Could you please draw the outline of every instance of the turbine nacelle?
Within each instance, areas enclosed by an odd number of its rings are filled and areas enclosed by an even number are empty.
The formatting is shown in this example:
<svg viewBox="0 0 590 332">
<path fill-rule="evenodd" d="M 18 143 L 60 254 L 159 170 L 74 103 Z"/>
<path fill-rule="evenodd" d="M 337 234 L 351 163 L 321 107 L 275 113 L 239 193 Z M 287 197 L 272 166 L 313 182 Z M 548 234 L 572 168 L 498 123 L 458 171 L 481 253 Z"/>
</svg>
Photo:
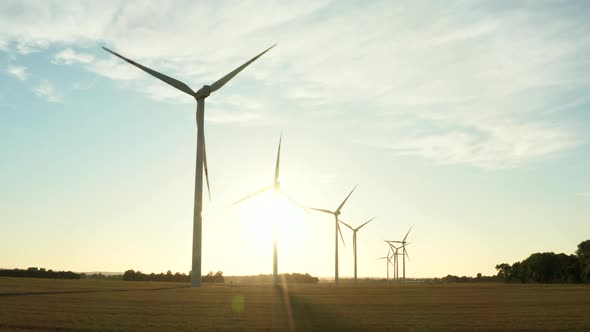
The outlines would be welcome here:
<svg viewBox="0 0 590 332">
<path fill-rule="evenodd" d="M 203 99 L 207 97 L 211 94 L 211 87 L 208 85 L 204 85 L 202 88 L 197 91 L 194 95 L 195 99 Z"/>
</svg>

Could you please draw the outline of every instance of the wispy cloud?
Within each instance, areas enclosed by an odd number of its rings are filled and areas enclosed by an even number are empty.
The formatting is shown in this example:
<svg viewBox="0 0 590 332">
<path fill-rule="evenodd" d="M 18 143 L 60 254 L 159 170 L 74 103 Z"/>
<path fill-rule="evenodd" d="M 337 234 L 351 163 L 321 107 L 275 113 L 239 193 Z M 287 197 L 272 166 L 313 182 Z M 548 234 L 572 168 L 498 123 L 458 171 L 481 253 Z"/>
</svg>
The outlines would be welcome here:
<svg viewBox="0 0 590 332">
<path fill-rule="evenodd" d="M 387 147 L 392 153 L 416 156 L 438 163 L 471 165 L 488 168 L 512 167 L 553 156 L 584 141 L 587 137 L 567 112 L 588 104 L 582 97 L 590 87 L 590 80 L 583 76 L 590 68 L 586 55 L 590 52 L 590 25 L 579 3 L 532 2 L 512 7 L 491 2 L 464 2 L 419 4 L 376 1 L 364 6 L 339 1 L 297 2 L 266 1 L 255 3 L 215 2 L 195 4 L 188 1 L 140 7 L 125 2 L 92 4 L 86 3 L 56 9 L 48 3 L 24 4 L 16 12 L 15 7 L 0 3 L 0 39 L 14 42 L 21 52 L 56 45 L 67 48 L 56 55 L 54 61 L 61 64 L 76 64 L 162 102 L 185 102 L 175 90 L 157 82 L 147 83 L 145 74 L 120 60 L 98 50 L 94 55 L 75 51 L 98 39 L 121 53 L 184 81 L 195 88 L 214 81 L 261 49 L 277 41 L 279 46 L 239 77 L 242 83 L 234 88 L 249 96 L 262 87 L 265 92 L 260 107 L 237 113 L 230 103 L 216 121 L 258 121 L 267 116 L 269 106 L 283 110 L 304 109 L 327 116 L 326 121 L 335 125 L 351 120 L 371 133 L 354 131 L 352 138 L 374 146 Z M 195 40 L 194 31 L 209 31 L 208 37 Z M 255 11 L 258 15 L 243 15 Z M 231 82 L 226 90 L 234 89 Z"/>
<path fill-rule="evenodd" d="M 23 66 L 11 66 L 6 69 L 6 72 L 22 81 L 24 81 L 28 78 L 27 68 Z"/>
<path fill-rule="evenodd" d="M 63 64 L 70 65 L 75 63 L 79 63 L 86 64 L 91 62 L 94 60 L 94 56 L 90 54 L 82 53 L 74 51 L 72 48 L 68 48 L 60 52 L 55 55 L 53 61 L 56 64 Z"/>
<path fill-rule="evenodd" d="M 33 89 L 33 91 L 36 95 L 50 102 L 57 103 L 61 102 L 63 99 L 63 95 L 58 91 L 54 87 L 49 81 L 45 80 Z"/>
</svg>

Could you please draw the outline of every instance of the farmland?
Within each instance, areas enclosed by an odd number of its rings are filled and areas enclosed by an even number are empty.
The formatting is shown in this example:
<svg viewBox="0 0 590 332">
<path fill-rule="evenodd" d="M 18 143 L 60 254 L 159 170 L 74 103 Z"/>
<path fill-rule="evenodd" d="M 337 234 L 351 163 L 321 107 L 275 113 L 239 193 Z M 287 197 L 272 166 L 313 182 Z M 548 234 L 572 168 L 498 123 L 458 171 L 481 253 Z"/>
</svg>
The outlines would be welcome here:
<svg viewBox="0 0 590 332">
<path fill-rule="evenodd" d="M 314 330 L 364 330 L 368 329 L 421 330 L 590 330 L 590 285 L 517 285 L 493 283 L 453 284 L 396 284 L 336 285 L 328 284 L 304 285 L 288 285 L 280 290 L 268 285 L 221 284 L 193 289 L 182 283 L 134 282 L 99 280 L 56 280 L 13 278 L 0 278 L 0 330 L 30 331 L 61 330 L 67 331 L 174 330 L 251 329 Z"/>
</svg>

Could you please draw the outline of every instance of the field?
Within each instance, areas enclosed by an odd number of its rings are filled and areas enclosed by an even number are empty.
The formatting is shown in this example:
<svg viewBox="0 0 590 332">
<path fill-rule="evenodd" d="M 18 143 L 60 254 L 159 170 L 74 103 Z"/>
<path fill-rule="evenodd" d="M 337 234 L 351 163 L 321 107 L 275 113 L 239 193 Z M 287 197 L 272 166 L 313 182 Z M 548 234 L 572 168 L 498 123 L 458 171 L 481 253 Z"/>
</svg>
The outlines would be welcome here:
<svg viewBox="0 0 590 332">
<path fill-rule="evenodd" d="M 127 330 L 144 331 L 277 329 L 288 330 L 430 330 L 590 330 L 590 285 L 529 285 L 479 284 L 332 285 L 328 284 L 306 285 L 289 285 L 280 290 L 268 285 L 207 285 L 199 289 L 189 288 L 186 284 L 87 280 L 57 280 L 0 278 L 0 330 L 29 331 L 59 330 L 64 331 L 116 331 Z"/>
</svg>

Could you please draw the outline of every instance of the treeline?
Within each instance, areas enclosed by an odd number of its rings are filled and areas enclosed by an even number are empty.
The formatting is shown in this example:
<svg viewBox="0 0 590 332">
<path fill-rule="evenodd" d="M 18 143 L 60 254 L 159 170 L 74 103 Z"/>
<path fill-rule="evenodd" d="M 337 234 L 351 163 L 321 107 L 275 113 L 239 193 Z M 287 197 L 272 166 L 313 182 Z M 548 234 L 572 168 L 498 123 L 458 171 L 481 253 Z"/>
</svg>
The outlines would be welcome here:
<svg viewBox="0 0 590 332">
<path fill-rule="evenodd" d="M 285 274 L 279 274 L 279 278 L 280 282 L 289 283 L 310 283 L 314 284 L 319 282 L 319 278 L 311 276 L 310 274 L 291 273 L 291 274 L 283 273 Z M 235 276 L 227 277 L 228 280 L 233 283 L 273 283 L 273 275 L 269 274 L 259 274 L 261 275 L 243 276 Z"/>
<path fill-rule="evenodd" d="M 117 274 L 107 275 L 100 273 L 94 273 L 90 274 L 80 273 L 81 279 L 90 279 L 109 280 L 122 280 L 122 276 L 121 274 Z"/>
<path fill-rule="evenodd" d="M 502 280 L 496 275 L 492 276 L 484 276 L 479 272 L 476 277 L 461 276 L 461 277 L 453 275 L 448 275 L 444 277 L 440 278 L 434 278 L 433 282 L 446 282 L 459 283 L 482 282 L 497 282 Z"/>
<path fill-rule="evenodd" d="M 140 271 L 128 270 L 122 275 L 122 280 L 127 281 L 149 281 L 172 282 L 191 282 L 192 273 L 186 274 L 177 272 L 173 274 L 170 270 L 165 273 L 154 274 L 156 273 L 145 274 Z M 224 283 L 223 271 L 219 271 L 215 273 L 210 272 L 206 275 L 201 277 L 201 282 L 207 282 Z"/>
<path fill-rule="evenodd" d="M 575 255 L 568 255 L 563 253 L 557 254 L 552 252 L 538 253 L 534 253 L 521 262 L 516 262 L 512 265 L 505 263 L 496 265 L 497 272 L 497 277 L 504 282 L 515 283 L 578 283 L 590 281 L 590 240 L 586 240 L 578 245 Z"/>
<path fill-rule="evenodd" d="M 79 279 L 81 278 L 80 274 L 69 271 L 54 271 L 50 269 L 46 270 L 45 268 L 30 267 L 27 269 L 11 269 L 0 270 L 0 277 L 9 277 L 32 278 L 36 278 L 59 279 Z"/>
</svg>

